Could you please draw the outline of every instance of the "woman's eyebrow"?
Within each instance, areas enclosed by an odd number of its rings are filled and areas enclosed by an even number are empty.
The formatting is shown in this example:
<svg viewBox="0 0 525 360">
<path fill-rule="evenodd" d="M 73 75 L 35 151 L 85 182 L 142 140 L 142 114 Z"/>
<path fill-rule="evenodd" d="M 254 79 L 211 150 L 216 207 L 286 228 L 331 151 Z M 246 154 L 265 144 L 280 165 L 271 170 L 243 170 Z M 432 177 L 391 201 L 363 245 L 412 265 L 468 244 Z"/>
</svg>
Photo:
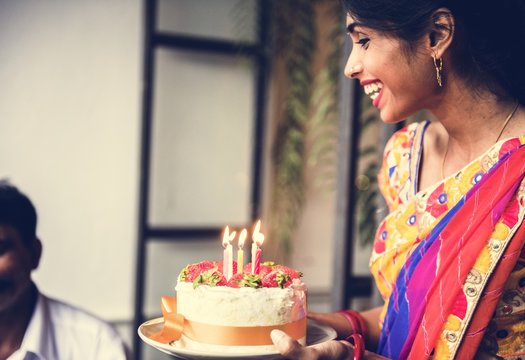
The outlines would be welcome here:
<svg viewBox="0 0 525 360">
<path fill-rule="evenodd" d="M 347 33 L 351 34 L 355 32 L 357 27 L 362 28 L 368 28 L 361 23 L 362 22 L 357 21 L 353 21 L 353 22 L 347 25 L 346 28 Z"/>
<path fill-rule="evenodd" d="M 347 25 L 346 29 L 347 33 L 353 33 L 355 29 L 356 25 L 357 26 L 359 25 L 355 22 L 352 23 L 348 25 Z"/>
</svg>

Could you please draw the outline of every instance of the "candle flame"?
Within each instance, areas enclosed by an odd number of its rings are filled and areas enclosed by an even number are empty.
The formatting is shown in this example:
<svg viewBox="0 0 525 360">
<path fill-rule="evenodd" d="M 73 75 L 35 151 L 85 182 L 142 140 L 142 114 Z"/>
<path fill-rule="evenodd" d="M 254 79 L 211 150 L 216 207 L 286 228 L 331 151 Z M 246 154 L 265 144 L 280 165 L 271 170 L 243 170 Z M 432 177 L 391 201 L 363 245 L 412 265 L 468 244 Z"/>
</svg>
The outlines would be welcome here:
<svg viewBox="0 0 525 360">
<path fill-rule="evenodd" d="M 256 241 L 257 245 L 260 246 L 263 244 L 265 238 L 263 234 L 258 234 L 258 236 L 255 241 Z"/>
<path fill-rule="evenodd" d="M 264 233 L 263 235 L 260 231 L 261 224 L 261 220 L 258 220 L 255 226 L 252 236 L 253 241 L 258 245 L 256 246 L 261 246 L 264 241 Z"/>
<path fill-rule="evenodd" d="M 253 234 L 258 233 L 260 232 L 261 223 L 261 220 L 259 219 L 256 224 L 254 228 Z"/>
<path fill-rule="evenodd" d="M 238 244 L 238 248 L 241 249 L 243 248 L 245 240 L 247 236 L 247 230 L 245 229 L 243 229 L 240 234 L 239 237 Z"/>
<path fill-rule="evenodd" d="M 233 231 L 230 235 L 229 228 L 229 226 L 226 226 L 224 230 L 222 242 L 223 247 L 225 247 L 231 243 L 231 241 L 235 238 L 236 232 L 237 231 Z"/>
</svg>

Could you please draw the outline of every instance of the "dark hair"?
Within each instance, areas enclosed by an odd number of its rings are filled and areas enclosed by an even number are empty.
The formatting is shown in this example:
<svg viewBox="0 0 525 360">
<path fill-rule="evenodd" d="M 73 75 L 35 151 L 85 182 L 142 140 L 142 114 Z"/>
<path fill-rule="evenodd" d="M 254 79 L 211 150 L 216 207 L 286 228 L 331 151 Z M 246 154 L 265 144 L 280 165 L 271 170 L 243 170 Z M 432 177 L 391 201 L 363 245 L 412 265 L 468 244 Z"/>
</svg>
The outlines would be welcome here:
<svg viewBox="0 0 525 360">
<path fill-rule="evenodd" d="M 448 8 L 455 19 L 454 40 L 452 46 L 452 68 L 474 89 L 481 87 L 489 90 L 502 99 L 517 99 L 521 104 L 525 104 L 525 72 L 523 68 L 525 49 L 525 0 L 500 0 L 496 1 L 480 0 L 342 0 L 346 12 L 362 25 L 395 37 L 405 42 L 410 47 L 430 30 L 436 20 L 431 17 L 438 8 Z"/>
<path fill-rule="evenodd" d="M 29 246 L 36 236 L 37 214 L 33 205 L 29 198 L 8 182 L 4 180 L 0 180 L 0 224 L 9 225 L 16 229 L 20 234 L 25 244 Z"/>
</svg>

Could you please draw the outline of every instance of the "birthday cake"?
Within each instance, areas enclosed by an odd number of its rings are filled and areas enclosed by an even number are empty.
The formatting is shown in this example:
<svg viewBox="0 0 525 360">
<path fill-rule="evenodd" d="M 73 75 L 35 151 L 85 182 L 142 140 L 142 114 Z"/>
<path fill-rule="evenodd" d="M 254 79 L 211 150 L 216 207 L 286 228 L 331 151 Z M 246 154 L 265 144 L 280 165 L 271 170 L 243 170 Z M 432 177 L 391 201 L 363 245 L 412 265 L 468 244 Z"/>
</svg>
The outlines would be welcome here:
<svg viewBox="0 0 525 360">
<path fill-rule="evenodd" d="M 272 262 L 258 264 L 255 273 L 250 262 L 241 271 L 237 271 L 237 262 L 230 261 L 230 277 L 224 277 L 224 262 L 203 261 L 185 267 L 180 273 L 176 287 L 177 303 L 177 313 L 184 317 L 184 325 L 181 338 L 171 345 L 189 348 L 197 348 L 203 350 L 223 353 L 234 352 L 275 351 L 270 336 L 271 329 L 281 329 L 304 345 L 306 337 L 306 287 L 300 279 L 301 273 L 282 265 L 277 265 Z"/>
</svg>

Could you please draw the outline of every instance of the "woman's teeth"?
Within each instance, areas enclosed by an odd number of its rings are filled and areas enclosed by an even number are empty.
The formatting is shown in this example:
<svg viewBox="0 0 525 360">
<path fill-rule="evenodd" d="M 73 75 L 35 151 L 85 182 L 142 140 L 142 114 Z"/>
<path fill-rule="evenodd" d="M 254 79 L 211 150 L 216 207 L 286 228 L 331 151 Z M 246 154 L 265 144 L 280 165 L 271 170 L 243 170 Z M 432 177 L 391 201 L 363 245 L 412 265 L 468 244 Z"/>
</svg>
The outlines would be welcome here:
<svg viewBox="0 0 525 360">
<path fill-rule="evenodd" d="M 364 90 L 367 95 L 369 95 L 372 100 L 376 100 L 375 99 L 379 94 L 382 88 L 382 84 L 378 82 L 374 83 L 372 83 L 370 84 L 364 85 Z"/>
</svg>

